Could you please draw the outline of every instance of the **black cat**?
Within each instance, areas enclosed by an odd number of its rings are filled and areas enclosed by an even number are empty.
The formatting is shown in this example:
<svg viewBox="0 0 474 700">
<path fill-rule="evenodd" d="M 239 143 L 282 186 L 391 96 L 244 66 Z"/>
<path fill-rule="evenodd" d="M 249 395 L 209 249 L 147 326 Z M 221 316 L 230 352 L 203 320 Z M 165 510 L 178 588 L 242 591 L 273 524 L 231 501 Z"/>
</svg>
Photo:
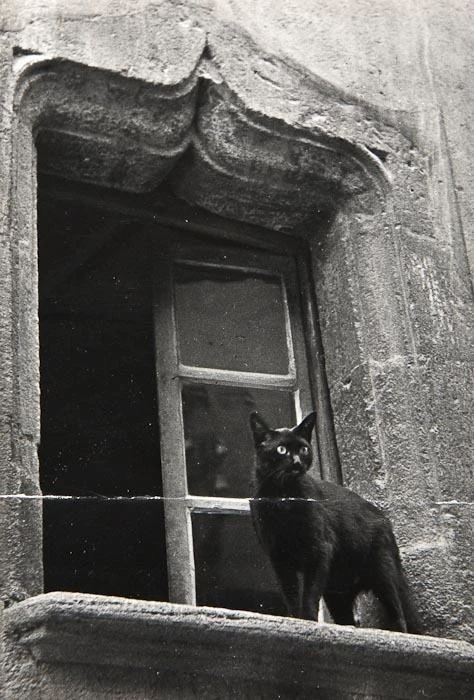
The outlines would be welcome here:
<svg viewBox="0 0 474 700">
<path fill-rule="evenodd" d="M 257 497 L 251 500 L 251 509 L 254 525 L 262 545 L 268 554 L 284 594 L 290 616 L 317 620 L 319 602 L 322 595 L 334 621 L 339 624 L 354 625 L 353 602 L 361 591 L 372 591 L 387 609 L 391 629 L 405 632 L 420 633 L 391 524 L 380 510 L 347 488 L 328 482 L 316 481 L 306 473 L 312 463 L 311 435 L 317 414 L 311 413 L 295 428 L 270 429 L 255 411 L 250 418 L 257 454 Z"/>
</svg>

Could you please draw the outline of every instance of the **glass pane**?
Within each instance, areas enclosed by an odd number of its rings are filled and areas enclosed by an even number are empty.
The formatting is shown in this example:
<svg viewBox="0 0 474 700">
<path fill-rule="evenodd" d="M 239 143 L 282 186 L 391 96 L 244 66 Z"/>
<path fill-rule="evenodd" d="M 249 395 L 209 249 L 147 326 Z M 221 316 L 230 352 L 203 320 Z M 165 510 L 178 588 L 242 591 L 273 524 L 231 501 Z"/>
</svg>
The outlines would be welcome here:
<svg viewBox="0 0 474 700">
<path fill-rule="evenodd" d="M 197 604 L 222 607 L 279 615 L 285 615 L 285 606 L 273 571 L 266 555 L 261 548 L 255 533 L 250 515 L 199 514 L 192 515 L 196 584 Z"/>
<path fill-rule="evenodd" d="M 163 505 L 160 500 L 105 500 L 97 499 L 51 500 L 45 499 L 43 508 L 45 592 L 61 590 L 121 596 L 153 600 L 168 600 L 167 573 Z"/>
<path fill-rule="evenodd" d="M 232 270 L 183 265 L 175 265 L 175 299 L 180 361 L 186 365 L 242 371 L 287 374 L 289 366 L 285 322 L 284 303 L 280 278 Z"/>
<path fill-rule="evenodd" d="M 245 498 L 254 495 L 253 479 L 255 451 L 249 424 L 250 412 L 257 410 L 271 426 L 280 427 L 295 424 L 294 399 L 292 392 L 206 385 L 190 384 L 184 386 L 182 392 L 188 486 L 189 493 L 195 495 Z"/>
</svg>

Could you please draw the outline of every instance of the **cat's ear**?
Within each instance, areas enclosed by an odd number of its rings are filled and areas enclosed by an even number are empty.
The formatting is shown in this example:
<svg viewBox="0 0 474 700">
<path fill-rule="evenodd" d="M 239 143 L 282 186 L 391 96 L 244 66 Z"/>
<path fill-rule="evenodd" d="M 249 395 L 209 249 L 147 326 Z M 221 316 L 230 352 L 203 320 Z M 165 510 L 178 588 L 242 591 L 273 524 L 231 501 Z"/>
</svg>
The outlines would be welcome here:
<svg viewBox="0 0 474 700">
<path fill-rule="evenodd" d="M 250 424 L 252 431 L 254 439 L 255 445 L 257 446 L 262 443 L 271 432 L 271 430 L 266 423 L 256 411 L 250 414 Z"/>
<path fill-rule="evenodd" d="M 311 435 L 315 425 L 316 419 L 316 412 L 312 412 L 306 416 L 300 424 L 293 428 L 292 432 L 300 437 L 304 438 L 307 442 L 311 442 Z"/>
</svg>

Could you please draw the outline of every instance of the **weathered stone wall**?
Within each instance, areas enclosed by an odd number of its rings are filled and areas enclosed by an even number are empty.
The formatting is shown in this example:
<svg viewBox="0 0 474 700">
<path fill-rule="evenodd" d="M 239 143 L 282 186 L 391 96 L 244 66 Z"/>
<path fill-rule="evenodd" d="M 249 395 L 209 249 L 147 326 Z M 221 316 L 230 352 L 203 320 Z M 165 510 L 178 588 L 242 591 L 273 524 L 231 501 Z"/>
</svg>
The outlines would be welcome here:
<svg viewBox="0 0 474 700">
<path fill-rule="evenodd" d="M 158 3 L 113 1 L 10 2 L 2 13 L 0 41 L 0 304 L 0 475 L 2 494 L 38 493 L 36 447 L 38 438 L 37 355 L 34 320 L 36 272 L 33 266 L 34 194 L 29 180 L 21 177 L 20 160 L 31 160 L 31 142 L 25 132 L 18 148 L 17 118 L 23 96 L 18 94 L 18 76 L 31 55 L 71 61 L 151 83 L 172 92 L 196 78 L 196 66 L 208 43 L 198 74 L 213 83 L 230 107 L 218 120 L 217 98 L 199 113 L 206 145 L 227 168 L 234 155 L 230 136 L 235 115 L 265 117 L 284 139 L 293 130 L 344 142 L 345 157 L 334 181 L 348 192 L 352 184 L 345 164 L 358 148 L 357 168 L 370 170 L 374 183 L 371 193 L 353 191 L 353 200 L 337 208 L 332 224 L 312 232 L 315 276 L 330 394 L 344 479 L 361 493 L 382 502 L 390 512 L 428 629 L 433 633 L 469 638 L 472 634 L 472 470 L 471 461 L 472 301 L 467 250 L 474 268 L 474 187 L 470 165 L 474 156 L 474 137 L 471 100 L 473 42 L 468 1 L 445 4 L 439 0 L 358 2 L 283 0 Z M 37 501 L 1 498 L 0 571 L 2 594 L 10 602 L 41 591 Z M 278 227 L 284 214 L 288 225 L 296 211 L 297 196 L 280 208 L 270 199 L 245 205 L 245 178 L 238 189 L 217 175 L 201 177 L 203 162 L 190 162 L 176 187 L 183 196 L 221 214 Z M 273 146 L 283 162 L 303 163 L 313 179 L 316 167 L 277 140 Z M 297 173 L 289 177 L 273 160 L 273 172 L 283 172 L 280 184 L 298 189 Z M 386 172 L 388 186 L 379 187 L 371 169 L 371 153 L 380 172 Z M 102 95 L 111 104 L 121 90 L 116 78 Z M 303 183 L 300 210 L 307 206 L 307 180 Z M 85 110 L 82 119 L 97 121 L 96 112 Z M 230 114 L 228 132 L 222 125 Z M 164 160 L 174 148 L 171 140 Z"/>
<path fill-rule="evenodd" d="M 472 193 L 473 183 L 470 165 L 474 154 L 472 83 L 474 40 L 470 31 L 471 6 L 467 0 L 446 3 L 441 0 L 359 0 L 345 0 L 336 4 L 330 0 L 264 0 L 254 3 L 243 0 L 216 0 L 214 12 L 220 17 L 243 27 L 259 45 L 278 56 L 288 56 L 322 79 L 385 110 L 399 111 L 401 115 L 408 115 L 412 124 L 418 126 L 428 139 L 433 135 L 432 113 L 441 111 L 443 118 L 442 134 L 436 137 L 446 139 L 445 167 L 452 170 L 454 182 L 450 183 L 447 173 L 435 183 L 441 193 L 449 189 L 463 226 L 471 262 L 474 268 L 473 202 Z"/>
</svg>

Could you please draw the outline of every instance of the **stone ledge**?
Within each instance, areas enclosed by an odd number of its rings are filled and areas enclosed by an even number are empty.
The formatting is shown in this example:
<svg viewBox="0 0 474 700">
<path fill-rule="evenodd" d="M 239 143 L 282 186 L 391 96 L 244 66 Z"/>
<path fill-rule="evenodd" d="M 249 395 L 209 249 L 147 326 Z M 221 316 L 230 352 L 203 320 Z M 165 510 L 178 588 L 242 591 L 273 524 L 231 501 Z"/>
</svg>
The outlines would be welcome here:
<svg viewBox="0 0 474 700">
<path fill-rule="evenodd" d="M 27 650 L 44 675 L 53 667 L 81 664 L 90 667 L 119 666 L 121 675 L 141 669 L 166 674 L 176 672 L 177 686 L 182 672 L 204 679 L 212 686 L 213 678 L 227 684 L 230 697 L 237 697 L 235 683 L 242 679 L 254 683 L 256 698 L 269 684 L 282 690 L 281 697 L 297 697 L 366 698 L 457 698 L 471 698 L 474 678 L 474 648 L 467 643 L 429 637 L 421 637 L 377 630 L 351 628 L 237 611 L 71 593 L 50 593 L 35 597 L 14 605 L 5 612 L 5 636 L 10 664 L 14 663 L 15 653 Z M 191 689 L 181 688 L 181 697 L 195 697 Z M 90 672 L 84 671 L 85 685 Z"/>
</svg>

